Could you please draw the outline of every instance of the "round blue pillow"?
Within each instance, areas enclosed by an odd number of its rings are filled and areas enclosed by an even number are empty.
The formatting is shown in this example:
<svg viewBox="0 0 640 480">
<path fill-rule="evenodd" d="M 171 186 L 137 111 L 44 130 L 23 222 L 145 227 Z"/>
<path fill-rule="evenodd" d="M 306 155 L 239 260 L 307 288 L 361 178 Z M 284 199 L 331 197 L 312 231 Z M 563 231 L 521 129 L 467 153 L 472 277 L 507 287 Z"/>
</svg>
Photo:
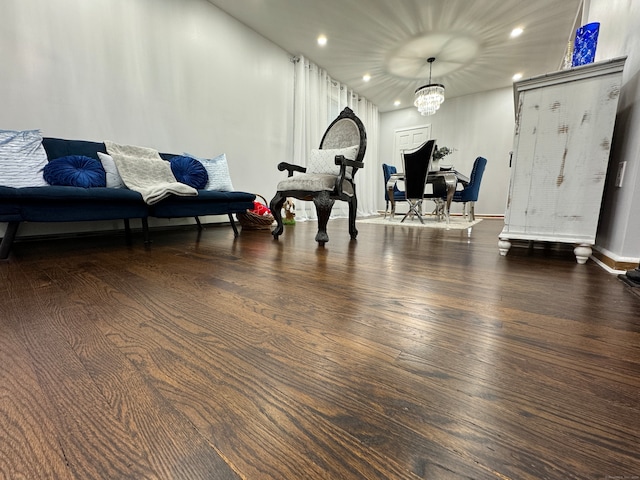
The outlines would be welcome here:
<svg viewBox="0 0 640 480">
<path fill-rule="evenodd" d="M 101 164 L 98 160 L 89 157 L 78 155 L 72 155 L 59 158 L 49 161 L 43 170 L 43 176 L 46 182 L 51 185 L 85 187 L 83 188 L 97 187 L 106 187 L 106 174 Z"/>
<path fill-rule="evenodd" d="M 188 156 L 174 156 L 170 161 L 171 169 L 177 181 L 188 185 L 199 190 L 204 189 L 208 181 L 208 173 L 204 166 L 198 160 Z"/>
</svg>

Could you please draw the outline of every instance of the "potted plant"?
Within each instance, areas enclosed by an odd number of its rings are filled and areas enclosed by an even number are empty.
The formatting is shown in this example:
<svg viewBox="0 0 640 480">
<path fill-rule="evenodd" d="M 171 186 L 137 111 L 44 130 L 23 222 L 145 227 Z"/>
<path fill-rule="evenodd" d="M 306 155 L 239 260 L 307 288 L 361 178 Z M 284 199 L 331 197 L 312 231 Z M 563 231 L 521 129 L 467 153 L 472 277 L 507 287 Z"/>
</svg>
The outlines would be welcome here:
<svg viewBox="0 0 640 480">
<path fill-rule="evenodd" d="M 440 171 L 440 160 L 446 156 L 454 152 L 456 150 L 445 146 L 438 148 L 437 145 L 432 157 L 431 171 Z"/>
</svg>

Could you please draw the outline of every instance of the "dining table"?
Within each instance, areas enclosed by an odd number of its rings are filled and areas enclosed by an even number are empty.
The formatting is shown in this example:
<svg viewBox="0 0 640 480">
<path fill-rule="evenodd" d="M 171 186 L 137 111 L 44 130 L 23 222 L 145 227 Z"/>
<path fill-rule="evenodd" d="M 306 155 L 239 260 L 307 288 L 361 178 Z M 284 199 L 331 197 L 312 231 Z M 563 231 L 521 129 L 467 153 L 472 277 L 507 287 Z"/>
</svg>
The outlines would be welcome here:
<svg viewBox="0 0 640 480">
<path fill-rule="evenodd" d="M 443 167 L 437 171 L 432 171 L 427 174 L 426 184 L 435 185 L 439 183 L 444 183 L 446 191 L 445 205 L 444 214 L 447 224 L 450 223 L 450 207 L 458 184 L 465 186 L 469 183 L 470 179 L 465 175 L 459 172 L 452 167 Z M 395 187 L 398 181 L 404 181 L 405 175 L 402 171 L 391 175 L 386 185 L 391 208 L 390 214 L 390 218 L 393 218 L 395 214 L 395 201 L 393 193 Z"/>
</svg>

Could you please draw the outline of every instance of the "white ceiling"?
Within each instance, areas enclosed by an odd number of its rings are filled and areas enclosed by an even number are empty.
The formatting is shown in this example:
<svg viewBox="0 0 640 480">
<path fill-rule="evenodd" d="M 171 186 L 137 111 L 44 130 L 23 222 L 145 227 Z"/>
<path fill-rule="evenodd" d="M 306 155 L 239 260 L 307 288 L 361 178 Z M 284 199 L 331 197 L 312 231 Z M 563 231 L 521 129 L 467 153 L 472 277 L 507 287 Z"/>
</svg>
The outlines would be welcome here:
<svg viewBox="0 0 640 480">
<path fill-rule="evenodd" d="M 377 105 L 382 112 L 394 109 L 394 101 L 401 100 L 400 109 L 412 105 L 414 90 L 429 81 L 428 57 L 436 57 L 433 67 L 433 82 L 445 84 L 447 98 L 510 86 L 514 73 L 522 73 L 525 78 L 554 71 L 560 67 L 582 0 L 208 0 L 215 5 L 293 55 L 302 55 L 326 70 L 332 78 L 348 86 Z M 517 26 L 524 27 L 524 33 L 516 39 L 510 39 L 510 31 Z M 325 48 L 317 45 L 317 36 L 325 34 L 329 40 Z M 366 74 L 372 75 L 370 82 L 364 82 L 362 78 Z"/>
</svg>

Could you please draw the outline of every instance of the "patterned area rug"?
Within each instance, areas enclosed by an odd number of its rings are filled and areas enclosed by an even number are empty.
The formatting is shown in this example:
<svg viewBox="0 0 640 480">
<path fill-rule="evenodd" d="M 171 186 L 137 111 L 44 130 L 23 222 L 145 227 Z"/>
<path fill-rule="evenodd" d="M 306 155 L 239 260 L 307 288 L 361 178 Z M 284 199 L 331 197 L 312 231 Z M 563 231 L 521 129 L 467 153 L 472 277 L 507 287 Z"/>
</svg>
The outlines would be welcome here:
<svg viewBox="0 0 640 480">
<path fill-rule="evenodd" d="M 472 223 L 460 216 L 451 216 L 449 225 L 445 220 L 439 221 L 435 216 L 427 215 L 423 216 L 424 223 L 421 223 L 417 217 L 411 218 L 407 217 L 405 221 L 401 223 L 404 213 L 402 214 L 396 214 L 394 218 L 380 216 L 357 219 L 357 223 L 362 223 L 404 227 L 413 228 L 432 228 L 441 229 L 462 230 L 473 226 L 482 221 L 482 219 L 477 218 Z"/>
</svg>

